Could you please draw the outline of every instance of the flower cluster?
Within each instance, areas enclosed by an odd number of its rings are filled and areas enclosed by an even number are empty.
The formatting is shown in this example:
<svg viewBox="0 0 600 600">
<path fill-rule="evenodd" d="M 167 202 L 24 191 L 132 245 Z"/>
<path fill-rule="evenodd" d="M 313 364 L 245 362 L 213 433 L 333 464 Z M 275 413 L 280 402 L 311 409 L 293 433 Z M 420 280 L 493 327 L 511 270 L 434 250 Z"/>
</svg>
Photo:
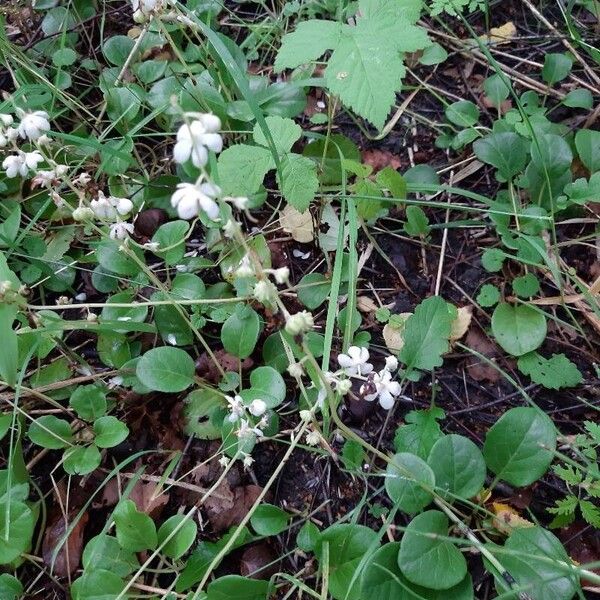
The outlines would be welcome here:
<svg viewBox="0 0 600 600">
<path fill-rule="evenodd" d="M 136 23 L 141 23 L 149 19 L 153 15 L 158 13 L 166 8 L 168 4 L 168 0 L 131 0 L 133 11 L 133 18 Z"/>
</svg>

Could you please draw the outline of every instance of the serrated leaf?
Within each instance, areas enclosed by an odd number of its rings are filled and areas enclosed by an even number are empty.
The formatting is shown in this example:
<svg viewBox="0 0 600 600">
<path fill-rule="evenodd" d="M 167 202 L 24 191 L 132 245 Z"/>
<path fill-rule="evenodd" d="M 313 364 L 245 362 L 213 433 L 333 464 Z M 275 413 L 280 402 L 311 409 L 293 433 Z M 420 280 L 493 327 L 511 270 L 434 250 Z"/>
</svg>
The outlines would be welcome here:
<svg viewBox="0 0 600 600">
<path fill-rule="evenodd" d="M 585 521 L 591 525 L 596 528 L 600 528 L 600 509 L 589 500 L 581 500 L 579 504 L 582 515 Z"/>
<path fill-rule="evenodd" d="M 302 128 L 291 119 L 274 116 L 268 116 L 265 120 L 267 124 L 273 140 L 275 147 L 280 155 L 290 151 L 293 145 L 302 136 Z M 258 123 L 254 126 L 253 133 L 254 142 L 262 146 L 268 147 L 268 142 L 263 132 Z"/>
<path fill-rule="evenodd" d="M 297 154 L 292 153 L 285 156 L 281 162 L 281 179 L 279 186 L 286 200 L 295 208 L 300 212 L 306 211 L 314 197 L 318 189 L 319 183 L 316 173 L 316 164 L 310 159 Z"/>
<path fill-rule="evenodd" d="M 249 196 L 257 192 L 267 172 L 275 167 L 274 161 L 270 151 L 260 146 L 252 146 L 244 144 L 237 144 L 226 149 L 220 155 L 218 161 L 219 184 L 225 194 L 235 196 Z"/>
<path fill-rule="evenodd" d="M 584 178 L 579 178 L 572 183 L 567 184 L 564 189 L 564 192 L 569 201 L 577 204 L 582 205 L 588 202 L 600 202 L 600 172 L 595 172 L 588 181 Z"/>
<path fill-rule="evenodd" d="M 299 23 L 294 32 L 285 35 L 274 64 L 275 71 L 280 72 L 287 68 L 293 68 L 317 59 L 328 50 L 337 47 L 342 29 L 342 23 L 315 19 Z"/>
<path fill-rule="evenodd" d="M 582 375 L 576 365 L 572 362 L 563 354 L 554 354 L 548 359 L 540 355 L 536 352 L 531 352 L 520 357 L 517 364 L 519 369 L 522 373 L 531 377 L 532 381 L 551 389 L 559 389 L 565 387 L 572 387 L 578 385 L 582 380 Z"/>
<path fill-rule="evenodd" d="M 442 364 L 442 354 L 448 350 L 452 323 L 452 319 L 446 303 L 442 298 L 435 296 L 422 301 L 416 308 L 413 315 L 407 320 L 404 331 L 404 345 L 399 357 L 409 370 L 415 369 L 430 370 Z"/>
<path fill-rule="evenodd" d="M 405 420 L 407 424 L 400 426 L 397 430 L 394 439 L 394 445 L 397 452 L 409 452 L 418 456 L 424 460 L 428 458 L 430 452 L 433 446 L 443 435 L 440 427 L 437 421 L 444 418 L 445 414 L 443 410 L 437 407 L 434 407 L 428 410 L 414 410 L 407 413 Z"/>
</svg>

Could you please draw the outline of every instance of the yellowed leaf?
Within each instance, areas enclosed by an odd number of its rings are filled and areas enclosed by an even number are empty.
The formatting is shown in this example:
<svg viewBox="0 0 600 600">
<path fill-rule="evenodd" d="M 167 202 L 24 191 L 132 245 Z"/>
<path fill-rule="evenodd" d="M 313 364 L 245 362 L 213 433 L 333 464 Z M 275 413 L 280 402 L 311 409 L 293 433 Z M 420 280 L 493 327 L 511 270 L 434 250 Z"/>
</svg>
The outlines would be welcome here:
<svg viewBox="0 0 600 600">
<path fill-rule="evenodd" d="M 533 527 L 534 523 L 530 522 L 519 515 L 514 508 L 507 504 L 496 502 L 492 503 L 492 510 L 495 516 L 493 519 L 493 526 L 499 531 L 509 536 L 515 528 Z"/>
<path fill-rule="evenodd" d="M 280 217 L 280 223 L 284 231 L 291 234 L 292 238 L 299 243 L 308 243 L 313 241 L 314 237 L 314 227 L 311 214 L 308 210 L 303 213 L 301 213 L 289 203 L 281 212 Z"/>
<path fill-rule="evenodd" d="M 383 329 L 383 337 L 386 345 L 389 351 L 395 354 L 401 351 L 404 345 L 403 333 L 406 321 L 413 313 L 402 313 L 393 316 L 402 318 L 399 324 L 396 322 L 386 324 Z"/>
<path fill-rule="evenodd" d="M 356 304 L 357 308 L 360 312 L 367 313 L 372 313 L 378 310 L 379 306 L 373 299 L 367 296 L 358 296 Z"/>
<path fill-rule="evenodd" d="M 491 28 L 488 34 L 480 35 L 480 39 L 487 43 L 502 44 L 509 43 L 511 39 L 515 37 L 517 33 L 517 30 L 512 20 L 499 27 Z"/>
<path fill-rule="evenodd" d="M 472 306 L 467 306 L 457 308 L 457 317 L 453 322 L 451 327 L 450 340 L 452 342 L 459 340 L 465 335 L 470 325 L 472 317 Z"/>
</svg>

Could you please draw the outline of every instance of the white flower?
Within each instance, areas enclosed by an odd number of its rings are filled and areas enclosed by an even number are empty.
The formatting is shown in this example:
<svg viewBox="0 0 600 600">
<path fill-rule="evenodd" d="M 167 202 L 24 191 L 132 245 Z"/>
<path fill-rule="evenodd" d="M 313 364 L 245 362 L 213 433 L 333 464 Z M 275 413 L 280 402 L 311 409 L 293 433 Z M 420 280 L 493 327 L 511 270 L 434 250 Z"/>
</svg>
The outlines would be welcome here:
<svg viewBox="0 0 600 600">
<path fill-rule="evenodd" d="M 143 244 L 143 247 L 153 252 L 157 251 L 160 247 L 160 243 L 158 242 L 147 242 Z"/>
<path fill-rule="evenodd" d="M 87 299 L 87 294 L 83 292 L 81 293 L 80 293 L 75 296 L 75 300 L 79 302 L 85 302 Z"/>
<path fill-rule="evenodd" d="M 23 115 L 17 129 L 18 133 L 21 138 L 27 138 L 30 140 L 36 140 L 42 136 L 46 132 L 50 130 L 50 126 L 47 113 L 43 111 L 36 111 L 32 113 L 27 113 Z"/>
<path fill-rule="evenodd" d="M 227 418 L 229 422 L 234 422 L 244 415 L 245 412 L 244 405 L 242 398 L 238 395 L 233 397 L 227 396 L 225 398 L 227 402 L 230 413 Z"/>
<path fill-rule="evenodd" d="M 286 320 L 285 331 L 291 335 L 296 336 L 310 331 L 314 325 L 313 315 L 307 311 L 302 311 L 293 315 L 289 315 Z"/>
<path fill-rule="evenodd" d="M 173 154 L 175 162 L 180 163 L 184 163 L 191 158 L 193 164 L 199 168 L 205 166 L 208 160 L 208 149 L 217 153 L 221 152 L 223 146 L 222 137 L 216 132 L 221 128 L 221 123 L 217 116 L 206 114 L 204 115 L 198 115 L 197 119 L 181 125 L 177 133 L 177 141 L 173 150 Z"/>
<path fill-rule="evenodd" d="M 249 422 L 245 419 L 240 421 L 240 426 L 236 434 L 238 438 L 242 439 L 246 438 L 259 437 L 263 437 L 263 432 L 257 427 L 252 427 Z"/>
<path fill-rule="evenodd" d="M 33 183 L 40 185 L 43 187 L 50 187 L 56 179 L 57 175 L 54 170 L 41 170 L 43 171 L 38 171 L 34 179 L 33 178 Z"/>
<path fill-rule="evenodd" d="M 365 395 L 364 400 L 371 401 L 378 397 L 381 407 L 387 410 L 391 409 L 394 404 L 396 397 L 400 395 L 401 387 L 398 382 L 392 380 L 392 374 L 386 369 L 383 370 L 373 376 L 373 382 L 377 391 L 372 394 Z"/>
<path fill-rule="evenodd" d="M 263 415 L 267 409 L 266 403 L 261 399 L 256 399 L 251 402 L 248 408 L 249 412 L 255 417 L 259 417 Z"/>
<path fill-rule="evenodd" d="M 335 388 L 338 393 L 342 395 L 346 395 L 350 390 L 352 386 L 352 383 L 350 379 L 340 379 L 336 381 L 336 383 Z"/>
<path fill-rule="evenodd" d="M 235 270 L 234 275 L 238 277 L 250 277 L 254 275 L 254 271 L 249 257 L 246 253 L 241 260 L 237 269 Z"/>
<path fill-rule="evenodd" d="M 228 196 L 224 198 L 224 200 L 231 203 L 232 205 L 239 210 L 245 210 L 248 204 L 249 200 L 247 197 L 232 197 Z"/>
<path fill-rule="evenodd" d="M 13 124 L 13 116 L 9 114 L 4 113 L 0 113 L 0 122 L 3 126 L 7 127 Z"/>
<path fill-rule="evenodd" d="M 134 231 L 134 225 L 130 223 L 120 221 L 115 223 L 111 224 L 109 234 L 111 239 L 119 240 L 123 240 L 129 237 Z"/>
<path fill-rule="evenodd" d="M 271 271 L 275 280 L 277 284 L 283 284 L 287 282 L 289 278 L 290 272 L 288 267 L 280 267 L 282 268 L 275 269 Z"/>
<path fill-rule="evenodd" d="M 226 238 L 232 239 L 235 237 L 237 230 L 237 225 L 235 221 L 230 218 L 223 227 L 223 233 Z"/>
<path fill-rule="evenodd" d="M 72 216 L 73 220 L 79 222 L 87 221 L 93 219 L 95 215 L 94 211 L 90 207 L 80 206 L 73 211 Z"/>
<path fill-rule="evenodd" d="M 287 371 L 289 375 L 295 378 L 300 378 L 304 374 L 304 370 L 301 364 L 296 362 L 294 362 L 288 366 Z"/>
<path fill-rule="evenodd" d="M 35 150 L 35 151 L 25 153 L 25 163 L 30 170 L 37 170 L 38 164 L 44 161 L 43 157 L 39 151 Z"/>
<path fill-rule="evenodd" d="M 19 175 L 26 176 L 28 171 L 27 167 L 25 163 L 24 155 L 20 154 L 15 155 L 10 155 L 5 158 L 2 164 L 2 168 L 6 171 L 6 176 L 9 178 L 13 178 Z"/>
<path fill-rule="evenodd" d="M 246 469 L 250 467 L 251 467 L 254 462 L 254 459 L 248 454 L 244 457 L 243 461 L 243 465 Z"/>
<path fill-rule="evenodd" d="M 97 199 L 91 201 L 90 205 L 96 216 L 101 219 L 113 220 L 117 218 L 118 215 L 125 216 L 133 209 L 133 203 L 129 199 L 110 196 L 106 197 L 102 191 L 99 191 Z"/>
<path fill-rule="evenodd" d="M 307 422 L 311 421 L 313 416 L 311 411 L 307 410 L 300 410 L 299 415 L 302 421 Z"/>
<path fill-rule="evenodd" d="M 255 285 L 253 291 L 253 295 L 257 300 L 263 304 L 268 303 L 273 303 L 277 295 L 277 290 L 271 282 L 267 280 L 259 280 Z"/>
<path fill-rule="evenodd" d="M 9 141 L 14 141 L 17 139 L 18 135 L 18 130 L 14 128 L 8 128 L 4 133 Z"/>
<path fill-rule="evenodd" d="M 213 220 L 218 220 L 220 212 L 219 207 L 214 199 L 220 192 L 219 188 L 210 184 L 204 184 L 197 186 L 191 183 L 179 183 L 171 198 L 171 205 L 177 209 L 178 214 L 181 219 L 188 220 L 195 218 L 198 214 L 200 210 L 204 211 L 209 218 Z"/>
<path fill-rule="evenodd" d="M 84 186 L 88 184 L 91 180 L 91 176 L 87 173 L 85 172 L 81 172 L 73 181 L 74 185 Z"/>
<path fill-rule="evenodd" d="M 310 446 L 317 446 L 320 444 L 321 438 L 320 434 L 316 431 L 311 431 L 306 434 L 306 443 Z"/>
<path fill-rule="evenodd" d="M 347 375 L 367 375 L 373 370 L 373 366 L 368 362 L 369 358 L 369 353 L 367 349 L 363 347 L 352 346 L 348 348 L 347 354 L 339 354 L 338 359 L 338 363 L 344 370 Z"/>
<path fill-rule="evenodd" d="M 396 357 L 391 355 L 386 357 L 385 362 L 385 369 L 391 372 L 396 370 L 398 367 L 398 361 Z"/>
<path fill-rule="evenodd" d="M 224 468 L 226 468 L 230 461 L 230 460 L 227 456 L 223 455 L 218 461 L 219 465 Z"/>
<path fill-rule="evenodd" d="M 0 129 L 0 148 L 6 147 L 8 144 L 8 139 L 4 133 Z"/>
</svg>

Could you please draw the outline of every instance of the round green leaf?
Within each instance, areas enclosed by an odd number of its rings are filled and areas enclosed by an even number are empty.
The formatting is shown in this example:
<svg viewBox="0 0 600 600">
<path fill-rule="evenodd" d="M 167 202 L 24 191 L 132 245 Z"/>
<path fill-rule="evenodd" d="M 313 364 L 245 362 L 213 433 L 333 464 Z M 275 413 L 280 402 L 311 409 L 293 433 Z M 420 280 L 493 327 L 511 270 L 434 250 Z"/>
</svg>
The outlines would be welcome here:
<svg viewBox="0 0 600 600">
<path fill-rule="evenodd" d="M 112 65 L 119 66 L 123 66 L 127 59 L 135 44 L 135 40 L 123 35 L 117 35 L 109 38 L 103 45 L 103 53 L 106 58 Z"/>
<path fill-rule="evenodd" d="M 317 526 L 310 521 L 306 521 L 299 531 L 296 540 L 297 547 L 306 552 L 313 552 L 320 537 L 320 532 Z"/>
<path fill-rule="evenodd" d="M 76 52 L 72 48 L 67 47 L 56 50 L 52 56 L 52 61 L 55 66 L 60 67 L 70 66 L 70 65 L 74 64 L 78 56 Z"/>
<path fill-rule="evenodd" d="M 575 136 L 575 145 L 580 158 L 583 163 L 592 174 L 600 169 L 600 131 L 588 129 L 580 129 Z"/>
<path fill-rule="evenodd" d="M 178 298 L 189 300 L 194 299 L 199 299 L 203 297 L 205 292 L 205 285 L 201 278 L 191 273 L 180 273 L 172 280 L 171 297 Z"/>
<path fill-rule="evenodd" d="M 99 418 L 94 422 L 93 427 L 95 435 L 94 443 L 101 448 L 108 448 L 116 446 L 126 439 L 129 433 L 129 430 L 126 424 L 122 422 L 114 416 L 104 416 Z"/>
<path fill-rule="evenodd" d="M 181 392 L 194 383 L 195 368 L 194 362 L 187 352 L 179 348 L 159 347 L 146 352 L 137 363 L 136 374 L 141 383 L 152 390 L 170 393 Z"/>
<path fill-rule="evenodd" d="M 499 302 L 500 298 L 500 293 L 497 287 L 493 285 L 489 284 L 484 284 L 481 288 L 477 297 L 476 300 L 480 306 L 485 307 L 489 307 L 493 306 Z"/>
<path fill-rule="evenodd" d="M 176 220 L 165 223 L 159 227 L 151 241 L 159 243 L 159 249 L 154 253 L 163 258 L 167 265 L 172 265 L 176 264 L 183 258 L 185 251 L 185 237 L 189 229 L 189 225 L 186 221 L 180 220 Z"/>
<path fill-rule="evenodd" d="M 513 132 L 504 132 L 500 133 L 493 133 L 475 141 L 473 144 L 473 150 L 478 159 L 495 167 L 501 180 L 506 181 L 512 178 L 522 171 L 525 167 L 527 160 L 528 143 L 525 139 Z"/>
<path fill-rule="evenodd" d="M 23 502 L 14 500 L 10 502 L 0 500 L 0 564 L 7 564 L 19 557 L 21 553 L 27 551 L 30 546 L 36 519 L 32 510 Z"/>
<path fill-rule="evenodd" d="M 59 418 L 53 415 L 46 415 L 36 419 L 29 427 L 28 436 L 33 443 L 42 447 L 50 449 L 59 449 L 67 447 L 73 442 L 73 438 L 70 424 L 65 420 Z"/>
<path fill-rule="evenodd" d="M 441 45 L 437 43 L 433 43 L 433 44 L 424 49 L 423 53 L 419 61 L 423 65 L 430 66 L 439 64 L 443 62 L 447 59 L 448 55 L 447 51 Z"/>
<path fill-rule="evenodd" d="M 124 550 L 119 544 L 115 537 L 104 534 L 101 534 L 91 539 L 87 544 L 83 552 L 82 559 L 83 568 L 89 571 L 96 569 L 103 569 L 114 573 L 121 577 L 125 577 L 140 566 L 133 552 Z"/>
<path fill-rule="evenodd" d="M 401 541 L 398 557 L 398 564 L 402 572 L 412 583 L 436 590 L 446 590 L 460 583 L 467 573 L 467 565 L 463 554 L 450 541 L 446 541 L 441 537 L 448 537 L 448 518 L 442 513 L 435 510 L 430 510 L 419 515 L 410 522 Z"/>
<path fill-rule="evenodd" d="M 90 473 L 96 469 L 101 463 L 101 455 L 96 445 L 93 444 L 87 447 L 81 446 L 76 446 L 65 449 L 63 459 L 63 467 L 68 474 L 75 475 L 85 475 Z"/>
<path fill-rule="evenodd" d="M 546 336 L 547 328 L 545 315 L 541 312 L 528 305 L 511 305 L 507 303 L 501 303 L 496 307 L 492 316 L 492 331 L 496 340 L 505 351 L 514 356 L 520 356 L 536 349 L 541 345 Z"/>
<path fill-rule="evenodd" d="M 183 515 L 179 514 L 171 517 L 161 525 L 158 531 L 158 542 L 160 546 L 168 537 L 172 535 L 162 548 L 162 553 L 173 559 L 179 559 L 187 552 L 195 540 L 197 532 L 197 526 L 194 520 Z M 176 529 L 177 531 L 173 534 Z"/>
<path fill-rule="evenodd" d="M 550 178 L 558 177 L 562 175 L 571 165 L 573 158 L 572 150 L 567 141 L 559 135 L 555 134 L 540 134 L 532 141 L 530 149 L 532 162 L 543 174 L 545 168 Z"/>
<path fill-rule="evenodd" d="M 500 478 L 512 485 L 520 487 L 529 485 L 544 475 L 552 461 L 556 444 L 556 431 L 552 421 L 548 416 L 538 409 L 527 407 L 512 408 L 502 416 L 487 433 L 483 450 L 483 455 L 488 468 Z"/>
<path fill-rule="evenodd" d="M 240 306 L 225 322 L 222 327 L 221 334 L 221 340 L 226 351 L 242 359 L 247 358 L 253 352 L 257 342 L 261 326 L 260 319 L 257 313 L 251 308 L 247 306 Z"/>
<path fill-rule="evenodd" d="M 545 55 L 544 65 L 542 71 L 542 76 L 545 82 L 549 84 L 554 84 L 566 78 L 569 74 L 573 65 L 573 61 L 567 54 L 561 53 L 549 53 Z"/>
<path fill-rule="evenodd" d="M 361 579 L 361 589 L 360 600 L 473 600 L 473 589 L 471 577 L 467 575 L 461 582 L 447 590 L 434 590 L 415 585 L 405 578 L 398 566 L 398 558 L 400 543 L 388 543 L 377 550 L 370 558 L 364 568 Z"/>
<path fill-rule="evenodd" d="M 235 575 L 226 575 L 215 580 L 208 586 L 207 591 L 206 600 L 266 600 L 269 594 L 270 585 L 268 581 L 264 580 L 257 580 Z"/>
<path fill-rule="evenodd" d="M 102 389 L 95 385 L 84 385 L 77 388 L 71 396 L 69 403 L 81 419 L 91 422 L 105 414 L 107 409 L 106 395 Z"/>
<path fill-rule="evenodd" d="M 96 255 L 99 263 L 107 272 L 132 277 L 136 275 L 140 272 L 140 266 L 123 252 L 119 250 L 120 242 L 110 239 L 104 239 L 98 245 L 96 249 Z M 130 250 L 136 253 L 143 263 L 143 257 L 138 249 L 130 246 Z M 110 162 L 114 162 L 114 157 Z"/>
<path fill-rule="evenodd" d="M 378 534 L 368 527 L 360 525 L 344 524 L 337 524 L 329 527 L 322 532 L 315 550 L 315 554 L 319 560 L 323 560 L 323 543 L 327 542 L 329 546 L 329 593 L 337 600 L 343 600 L 350 591 L 357 593 L 359 588 L 359 581 L 355 580 L 354 585 L 349 589 L 350 583 L 353 579 L 358 566 L 369 547 L 378 543 Z M 348 597 L 354 597 L 351 593 Z"/>
<path fill-rule="evenodd" d="M 252 371 L 250 378 L 251 388 L 241 391 L 240 395 L 244 400 L 248 404 L 255 399 L 263 399 L 268 408 L 274 408 L 279 405 L 285 400 L 286 394 L 286 387 L 285 382 L 282 377 L 274 368 L 267 366 L 262 366 Z"/>
<path fill-rule="evenodd" d="M 277 535 L 286 528 L 290 515 L 278 507 L 266 503 L 258 506 L 251 518 L 251 524 L 258 535 L 269 536 Z"/>
<path fill-rule="evenodd" d="M 466 100 L 460 100 L 462 101 L 455 102 L 446 108 L 445 112 L 446 116 L 450 122 L 462 128 L 474 126 L 478 122 L 480 113 L 477 107 L 473 102 Z"/>
<path fill-rule="evenodd" d="M 422 488 L 422 484 L 432 490 L 435 485 L 435 477 L 433 472 L 426 462 L 414 454 L 403 452 L 395 455 L 386 470 L 385 487 L 387 494 L 402 511 L 411 514 L 418 512 L 430 503 L 433 497 L 432 493 Z"/>
<path fill-rule="evenodd" d="M 302 277 L 298 283 L 297 290 L 298 300 L 306 307 L 310 310 L 316 309 L 326 300 L 329 295 L 331 287 L 330 281 L 323 275 L 319 273 L 311 273 Z"/>
<path fill-rule="evenodd" d="M 139 323 L 144 322 L 148 314 L 148 305 L 135 306 L 134 296 L 133 292 L 125 291 L 113 295 L 109 297 L 99 316 L 99 322 L 116 322 L 121 321 L 125 323 L 131 322 L 135 322 Z M 126 327 L 120 328 L 117 326 L 113 326 L 113 331 L 120 333 L 126 333 L 130 330 Z M 116 307 L 110 305 L 112 304 L 126 304 L 128 303 L 134 304 L 133 306 L 125 307 Z"/>
<path fill-rule="evenodd" d="M 473 498 L 483 487 L 486 474 L 486 465 L 482 454 L 477 445 L 467 438 L 456 434 L 451 434 L 441 438 L 434 444 L 427 461 L 435 476 L 436 489 L 441 492 L 447 491 L 451 493 L 450 500 L 455 496 L 465 499 Z"/>
<path fill-rule="evenodd" d="M 23 586 L 17 578 L 7 573 L 0 574 L 0 598 L 3 600 L 17 600 L 23 593 Z"/>
<path fill-rule="evenodd" d="M 116 536 L 119 543 L 124 549 L 134 552 L 140 552 L 147 549 L 153 549 L 157 546 L 158 540 L 155 524 L 147 514 L 138 511 L 133 501 L 129 500 L 122 500 L 114 510 L 113 515 L 116 527 Z"/>
<path fill-rule="evenodd" d="M 593 105 L 593 95 L 588 89 L 580 88 L 569 91 L 562 102 L 566 107 L 574 108 L 591 109 Z"/>
<path fill-rule="evenodd" d="M 213 417 L 223 406 L 223 397 L 216 390 L 205 388 L 192 391 L 186 398 L 184 408 L 185 428 L 186 434 L 192 434 L 201 439 L 215 439 L 219 438 L 222 431 Z"/>
<path fill-rule="evenodd" d="M 500 75 L 494 74 L 486 79 L 483 84 L 485 94 L 495 107 L 499 107 L 503 101 L 507 99 L 510 93 L 510 90 Z"/>
<path fill-rule="evenodd" d="M 531 598 L 547 600 L 570 600 L 576 593 L 579 586 L 574 570 L 569 566 L 572 562 L 561 543 L 552 533 L 540 527 L 516 528 L 506 541 L 503 551 L 497 555 L 503 566 L 516 580 L 520 588 L 528 594 Z M 492 553 L 495 548 L 491 546 Z"/>
<path fill-rule="evenodd" d="M 74 581 L 71 587 L 71 596 L 72 600 L 114 600 L 123 590 L 125 583 L 118 575 L 108 570 L 100 569 L 85 572 L 81 577 Z"/>
</svg>

